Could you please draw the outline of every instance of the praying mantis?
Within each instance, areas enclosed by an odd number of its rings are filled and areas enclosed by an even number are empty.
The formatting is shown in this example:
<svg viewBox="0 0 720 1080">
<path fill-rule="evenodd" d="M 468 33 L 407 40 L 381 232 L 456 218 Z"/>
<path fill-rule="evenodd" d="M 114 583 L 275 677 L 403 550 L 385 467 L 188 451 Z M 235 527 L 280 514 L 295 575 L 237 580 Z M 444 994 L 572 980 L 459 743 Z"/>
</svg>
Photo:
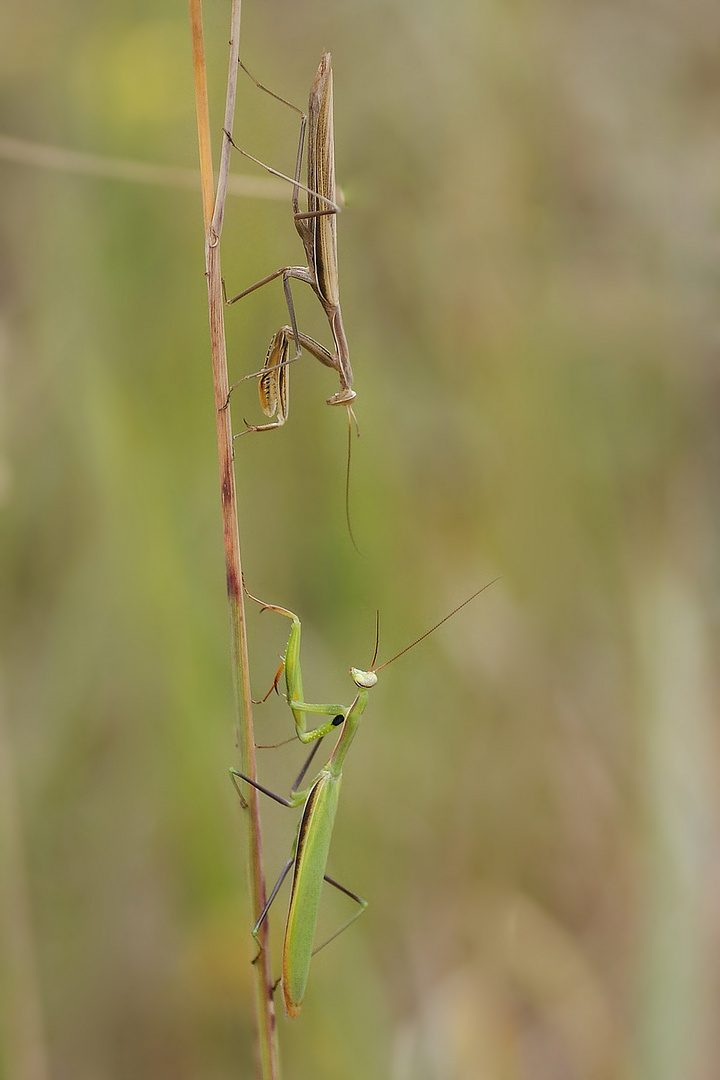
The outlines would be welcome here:
<svg viewBox="0 0 720 1080">
<path fill-rule="evenodd" d="M 418 638 L 381 665 L 377 666 L 378 634 L 369 671 L 351 667 L 350 674 L 357 693 L 349 707 L 332 704 L 310 704 L 304 701 L 300 662 L 301 624 L 296 614 L 277 605 L 267 604 L 248 594 L 264 610 L 274 611 L 290 619 L 292 623 L 283 661 L 272 684 L 275 688 L 284 667 L 288 706 L 293 714 L 297 736 L 302 743 L 316 742 L 291 790 L 289 799 L 279 795 L 234 769 L 230 770 L 234 782 L 240 778 L 286 807 L 303 807 L 292 851 L 251 934 L 260 948 L 259 930 L 284 880 L 292 868 L 292 884 L 283 942 L 281 979 L 286 1012 L 291 1019 L 299 1014 L 307 986 L 314 939 L 323 881 L 327 881 L 357 903 L 359 908 L 320 948 L 327 944 L 351 925 L 367 907 L 366 901 L 327 875 L 326 868 L 339 798 L 344 763 L 368 702 L 369 692 L 377 683 L 377 673 L 431 634 L 490 586 L 491 582 L 474 593 Z M 341 734 L 329 759 L 307 787 L 300 786 L 324 736 L 339 727 Z M 308 715 L 332 717 L 327 722 L 309 730 L 305 719 Z"/>
<path fill-rule="evenodd" d="M 272 339 L 261 371 L 240 380 L 231 387 L 227 399 L 236 385 L 249 378 L 258 377 L 260 402 L 265 416 L 277 418 L 259 426 L 246 423 L 246 431 L 268 431 L 282 426 L 288 417 L 288 366 L 301 357 L 303 347 L 326 366 L 333 368 L 339 375 L 340 389 L 326 400 L 328 405 L 345 405 L 348 411 L 349 432 L 355 419 L 351 404 L 357 395 L 352 388 L 353 376 L 340 305 L 339 291 L 336 216 L 339 210 L 336 200 L 334 156 L 333 81 L 330 53 L 324 51 L 310 90 L 307 115 L 260 83 L 241 65 L 257 87 L 301 114 L 300 132 L 294 179 L 284 176 L 237 146 L 228 131 L 224 132 L 237 150 L 272 174 L 288 180 L 293 184 L 292 204 L 294 224 L 304 247 L 307 266 L 283 266 L 225 302 L 232 304 L 281 276 L 291 324 L 278 330 Z M 327 317 L 335 348 L 334 354 L 298 330 L 290 284 L 291 278 L 311 285 Z M 307 136 L 307 186 L 299 183 L 306 132 Z M 300 212 L 299 193 L 301 188 L 307 193 L 307 212 Z M 289 355 L 291 341 L 294 345 L 294 356 Z"/>
</svg>

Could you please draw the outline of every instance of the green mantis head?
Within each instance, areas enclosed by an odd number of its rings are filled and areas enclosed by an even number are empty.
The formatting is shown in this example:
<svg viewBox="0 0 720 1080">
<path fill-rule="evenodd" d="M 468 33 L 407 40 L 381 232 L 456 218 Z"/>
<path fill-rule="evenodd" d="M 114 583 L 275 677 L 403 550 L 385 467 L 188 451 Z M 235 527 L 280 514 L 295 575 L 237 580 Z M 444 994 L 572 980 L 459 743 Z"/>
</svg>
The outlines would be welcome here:
<svg viewBox="0 0 720 1080">
<path fill-rule="evenodd" d="M 365 671 L 355 668 L 351 668 L 350 673 L 353 680 L 357 687 L 363 689 L 369 689 L 376 685 L 377 681 L 377 676 L 373 670 Z"/>
</svg>

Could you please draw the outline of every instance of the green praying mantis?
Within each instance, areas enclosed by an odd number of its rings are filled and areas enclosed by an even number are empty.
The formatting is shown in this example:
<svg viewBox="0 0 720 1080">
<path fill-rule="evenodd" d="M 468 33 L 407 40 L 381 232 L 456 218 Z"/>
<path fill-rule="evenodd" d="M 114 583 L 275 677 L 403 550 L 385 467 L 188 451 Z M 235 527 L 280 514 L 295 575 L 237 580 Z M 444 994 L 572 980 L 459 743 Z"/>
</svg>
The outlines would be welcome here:
<svg viewBox="0 0 720 1080">
<path fill-rule="evenodd" d="M 337 811 L 344 764 L 367 704 L 370 690 L 377 684 L 377 673 L 422 641 L 489 587 L 492 581 L 475 592 L 427 631 L 387 661 L 377 666 L 378 634 L 369 671 L 350 667 L 350 675 L 357 691 L 350 706 L 307 703 L 304 699 L 300 662 L 301 624 L 299 618 L 287 609 L 252 598 L 265 610 L 275 611 L 291 620 L 292 624 L 283 660 L 268 695 L 275 688 L 284 668 L 288 704 L 293 714 L 297 738 L 302 742 L 315 744 L 292 788 L 288 798 L 278 795 L 235 769 L 230 769 L 233 781 L 240 778 L 284 806 L 303 808 L 292 850 L 252 931 L 256 943 L 261 948 L 258 933 L 283 882 L 292 868 L 292 884 L 283 942 L 281 980 L 286 1011 L 291 1019 L 298 1015 L 306 992 L 313 947 L 323 881 L 327 882 L 355 901 L 360 908 L 318 948 L 329 943 L 352 924 L 368 906 L 366 901 L 327 875 L 326 870 L 333 828 Z M 339 726 L 340 734 L 329 760 L 306 787 L 300 787 L 323 738 Z M 324 724 L 308 729 L 307 715 L 331 717 Z"/>
</svg>

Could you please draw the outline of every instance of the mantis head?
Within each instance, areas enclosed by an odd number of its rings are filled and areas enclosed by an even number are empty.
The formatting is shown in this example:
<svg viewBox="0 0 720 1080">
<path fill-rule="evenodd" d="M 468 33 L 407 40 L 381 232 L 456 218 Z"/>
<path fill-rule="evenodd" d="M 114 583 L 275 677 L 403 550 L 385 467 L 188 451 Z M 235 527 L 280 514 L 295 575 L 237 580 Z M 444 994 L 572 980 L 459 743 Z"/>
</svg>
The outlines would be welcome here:
<svg viewBox="0 0 720 1080">
<path fill-rule="evenodd" d="M 355 668 L 351 668 L 350 671 L 351 676 L 356 686 L 362 689 L 369 689 L 376 685 L 377 681 L 377 676 L 373 670 L 365 671 Z"/>
</svg>

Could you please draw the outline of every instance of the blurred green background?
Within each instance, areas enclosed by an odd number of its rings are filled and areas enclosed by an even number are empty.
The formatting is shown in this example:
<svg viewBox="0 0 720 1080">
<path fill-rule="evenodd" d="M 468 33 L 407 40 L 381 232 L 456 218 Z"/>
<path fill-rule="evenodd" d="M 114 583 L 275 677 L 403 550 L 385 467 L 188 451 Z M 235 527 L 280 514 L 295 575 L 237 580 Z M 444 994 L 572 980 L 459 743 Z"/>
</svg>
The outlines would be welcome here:
<svg viewBox="0 0 720 1080">
<path fill-rule="evenodd" d="M 329 872 L 371 900 L 367 915 L 314 961 L 306 1003 L 297 1022 L 279 1021 L 285 1077 L 319 1080 L 715 1080 L 720 1052 L 716 649 L 718 435 L 719 8 L 707 0 L 553 0 L 545 5 L 491 0 L 247 0 L 241 54 L 258 78 L 302 106 L 323 48 L 334 54 L 337 172 L 348 206 L 338 222 L 343 309 L 358 391 L 351 510 L 362 558 L 351 547 L 344 520 L 345 413 L 324 406 L 337 380 L 311 358 L 292 369 L 292 414 L 284 430 L 236 442 L 245 572 L 252 591 L 301 614 L 305 687 L 310 700 L 351 700 L 347 667 L 370 662 L 375 608 L 381 609 L 381 659 L 394 653 L 496 574 L 502 579 L 433 637 L 382 673 L 347 765 Z M 234 736 L 199 193 L 0 161 L 3 656 L 0 732 L 2 1080 L 222 1080 L 253 1075 L 250 950 L 237 799 L 227 778 Z M 197 159 L 186 4 L 7 0 L 0 20 L 1 132 L 18 138 L 114 158 L 195 168 Z M 285 200 L 230 199 L 221 258 L 232 292 L 303 255 Z M 293 170 L 297 118 L 241 79 L 235 134 L 241 146 L 284 171 Z M 260 367 L 272 333 L 287 317 L 277 282 L 227 311 L 232 379 Z M 285 619 L 250 613 L 254 693 L 267 689 L 288 633 Z M 229 5 L 205 3 L 215 134 L 221 129 Z M 296 817 L 264 807 L 268 876 L 273 879 L 290 846 Z M 259 753 L 264 780 L 286 791 L 303 753 L 294 746 Z M 258 738 L 269 741 L 291 733 L 281 699 L 257 709 Z M 295 286 L 301 328 L 330 343 L 311 290 Z M 233 398 L 234 427 L 262 419 L 252 383 Z M 347 916 L 341 898 L 327 897 L 327 927 Z M 261 172 L 236 157 L 237 173 Z"/>
</svg>

